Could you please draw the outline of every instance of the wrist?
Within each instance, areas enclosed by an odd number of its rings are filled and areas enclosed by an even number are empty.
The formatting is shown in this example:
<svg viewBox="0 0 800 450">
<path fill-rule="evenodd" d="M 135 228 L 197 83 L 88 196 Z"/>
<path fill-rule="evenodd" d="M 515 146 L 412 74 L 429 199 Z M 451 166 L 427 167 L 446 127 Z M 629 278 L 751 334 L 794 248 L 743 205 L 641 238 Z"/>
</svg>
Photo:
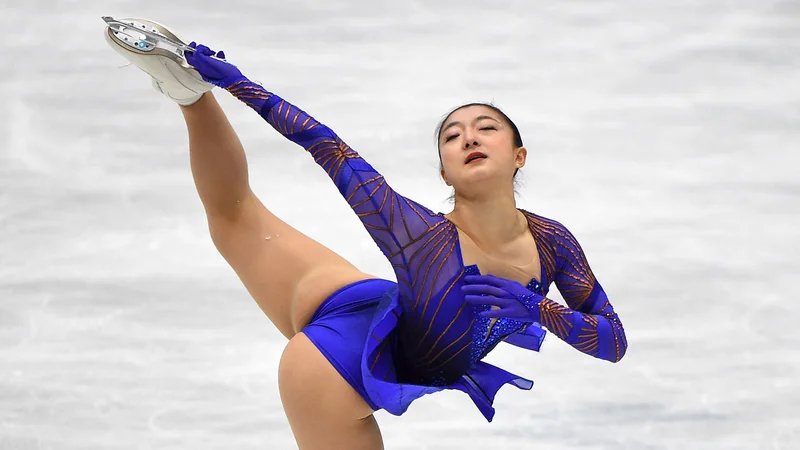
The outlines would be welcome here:
<svg viewBox="0 0 800 450">
<path fill-rule="evenodd" d="M 265 118 L 271 108 L 282 99 L 276 95 L 269 92 L 259 84 L 252 81 L 241 74 L 228 82 L 225 90 L 235 97 L 249 106 Z"/>
<path fill-rule="evenodd" d="M 260 85 L 257 84 L 248 79 L 246 76 L 239 74 L 238 75 L 227 77 L 217 81 L 212 81 L 212 83 L 221 88 L 230 91 L 239 87 L 243 87 L 248 86 L 251 88 L 256 87 L 260 88 Z"/>
<path fill-rule="evenodd" d="M 531 291 L 527 291 L 529 292 L 519 297 L 520 302 L 525 306 L 529 313 L 532 322 L 540 323 L 540 310 L 539 306 L 541 302 L 545 299 L 542 295 L 535 293 Z"/>
</svg>

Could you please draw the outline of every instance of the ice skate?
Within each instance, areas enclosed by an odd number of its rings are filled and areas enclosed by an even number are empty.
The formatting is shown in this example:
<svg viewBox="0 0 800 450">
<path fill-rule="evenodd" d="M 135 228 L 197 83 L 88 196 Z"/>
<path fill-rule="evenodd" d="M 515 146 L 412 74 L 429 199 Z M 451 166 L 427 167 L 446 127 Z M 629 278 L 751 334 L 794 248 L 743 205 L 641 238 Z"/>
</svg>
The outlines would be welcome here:
<svg viewBox="0 0 800 450">
<path fill-rule="evenodd" d="M 152 77 L 153 87 L 180 105 L 188 106 L 198 101 L 203 94 L 211 90 L 215 86 L 204 81 L 198 72 L 185 61 L 184 52 L 194 50 L 165 26 L 149 20 L 130 18 L 116 19 L 106 16 L 102 18 L 106 23 L 105 38 L 109 45 L 118 53 L 134 65 Z"/>
</svg>

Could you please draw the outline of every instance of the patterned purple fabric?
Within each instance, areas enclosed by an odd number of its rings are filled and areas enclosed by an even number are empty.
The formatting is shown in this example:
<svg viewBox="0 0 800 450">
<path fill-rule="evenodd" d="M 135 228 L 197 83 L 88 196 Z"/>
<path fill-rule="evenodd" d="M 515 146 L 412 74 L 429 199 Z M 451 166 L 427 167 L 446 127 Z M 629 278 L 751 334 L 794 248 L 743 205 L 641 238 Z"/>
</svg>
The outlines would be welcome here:
<svg viewBox="0 0 800 450">
<path fill-rule="evenodd" d="M 497 391 L 504 383 L 530 390 L 532 382 L 480 361 L 500 342 L 507 338 L 510 343 L 538 351 L 545 333 L 538 325 L 501 318 L 493 323 L 477 314 L 483 308 L 467 305 L 460 290 L 464 274 L 479 274 L 477 266 L 463 266 L 456 227 L 443 216 L 395 192 L 383 177 L 331 130 L 295 106 L 245 78 L 227 87 L 229 92 L 258 112 L 274 129 L 309 152 L 320 167 L 325 170 L 392 266 L 397 279 L 397 292 L 385 298 L 374 319 L 362 362 L 366 388 L 374 404 L 394 414 L 402 414 L 413 400 L 423 395 L 445 389 L 458 389 L 468 393 L 487 419 L 491 421 L 494 411 L 491 405 Z M 545 298 L 538 303 L 540 324 L 584 353 L 615 362 L 624 355 L 626 344 L 623 328 L 601 287 L 596 281 L 576 240 L 562 224 L 524 211 L 538 247 L 542 265 L 541 278 L 530 281 L 528 289 L 540 296 L 546 296 L 550 279 L 555 282 L 570 307 L 565 307 Z"/>
</svg>

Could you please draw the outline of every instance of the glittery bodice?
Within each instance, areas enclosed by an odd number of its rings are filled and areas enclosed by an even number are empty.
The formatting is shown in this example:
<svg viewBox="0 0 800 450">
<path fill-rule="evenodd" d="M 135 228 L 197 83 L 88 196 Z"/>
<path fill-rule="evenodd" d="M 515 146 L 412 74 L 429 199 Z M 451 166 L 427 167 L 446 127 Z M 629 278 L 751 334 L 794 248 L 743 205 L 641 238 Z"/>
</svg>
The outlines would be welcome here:
<svg viewBox="0 0 800 450">
<path fill-rule="evenodd" d="M 508 318 L 501 318 L 494 320 L 476 315 L 472 338 L 475 345 L 472 350 L 472 356 L 475 360 L 479 360 L 486 356 L 498 343 L 511 334 L 516 333 L 531 325 L 530 323 Z M 542 284 L 534 278 L 528 283 L 526 287 L 529 291 L 541 295 L 545 295 L 541 290 Z M 469 265 L 465 267 L 465 275 L 479 275 L 480 271 L 477 265 Z M 476 312 L 489 309 L 489 307 L 476 307 Z"/>
</svg>

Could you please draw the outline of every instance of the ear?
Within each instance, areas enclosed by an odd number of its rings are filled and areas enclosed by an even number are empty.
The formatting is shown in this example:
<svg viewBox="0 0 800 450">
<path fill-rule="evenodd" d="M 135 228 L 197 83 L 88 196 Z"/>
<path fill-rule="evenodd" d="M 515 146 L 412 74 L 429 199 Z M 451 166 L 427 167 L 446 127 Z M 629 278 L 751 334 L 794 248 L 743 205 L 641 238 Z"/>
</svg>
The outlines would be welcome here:
<svg viewBox="0 0 800 450">
<path fill-rule="evenodd" d="M 524 147 L 520 147 L 516 150 L 515 157 L 515 161 L 517 168 L 521 168 L 525 165 L 527 158 L 527 149 Z"/>
<path fill-rule="evenodd" d="M 448 180 L 445 173 L 444 169 L 441 169 L 440 171 L 440 175 L 447 186 L 452 186 L 450 182 Z"/>
</svg>

